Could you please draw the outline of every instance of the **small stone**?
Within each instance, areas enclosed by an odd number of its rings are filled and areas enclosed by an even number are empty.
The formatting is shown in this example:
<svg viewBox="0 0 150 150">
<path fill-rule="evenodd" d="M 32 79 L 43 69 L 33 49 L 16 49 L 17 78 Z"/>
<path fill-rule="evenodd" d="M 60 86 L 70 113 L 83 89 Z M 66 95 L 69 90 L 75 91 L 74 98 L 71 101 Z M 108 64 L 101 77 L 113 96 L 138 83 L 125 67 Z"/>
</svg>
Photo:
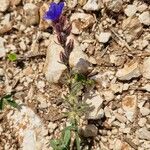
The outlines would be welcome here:
<svg viewBox="0 0 150 150">
<path fill-rule="evenodd" d="M 38 89 L 43 89 L 45 86 L 45 82 L 43 81 L 38 81 L 37 85 Z"/>
<path fill-rule="evenodd" d="M 0 58 L 5 57 L 6 53 L 6 48 L 4 46 L 5 39 L 1 37 L 0 38 Z"/>
<path fill-rule="evenodd" d="M 86 5 L 84 4 L 88 1 L 86 0 L 78 0 L 78 2 L 81 6 Z"/>
<path fill-rule="evenodd" d="M 0 76 L 4 76 L 4 71 L 1 67 L 0 70 Z"/>
<path fill-rule="evenodd" d="M 139 12 L 141 12 L 145 11 L 148 7 L 144 2 L 143 4 L 138 6 L 137 8 Z"/>
<path fill-rule="evenodd" d="M 145 90 L 149 92 L 150 92 L 150 84 L 147 84 L 145 85 L 140 89 Z"/>
<path fill-rule="evenodd" d="M 109 32 L 101 32 L 98 36 L 97 34 L 95 35 L 97 40 L 102 43 L 107 43 L 109 40 L 111 36 L 111 33 Z"/>
<path fill-rule="evenodd" d="M 140 110 L 140 111 L 143 117 L 144 116 L 148 116 L 150 113 L 150 109 L 145 107 L 141 107 Z"/>
<path fill-rule="evenodd" d="M 124 110 L 126 116 L 129 121 L 133 122 L 136 115 L 137 107 L 137 97 L 134 95 L 130 96 L 125 96 L 122 101 L 122 107 Z"/>
<path fill-rule="evenodd" d="M 104 99 L 108 102 L 113 100 L 115 96 L 114 97 L 114 93 L 110 90 L 105 90 L 107 91 L 103 91 L 102 94 L 104 95 Z"/>
<path fill-rule="evenodd" d="M 50 44 L 47 50 L 47 52 L 45 66 L 44 71 L 45 69 L 45 74 L 47 81 L 54 83 L 58 83 L 63 72 L 65 71 L 66 67 L 66 66 L 58 62 L 60 62 L 60 52 L 64 50 L 63 49 L 59 44 L 56 43 L 58 43 L 57 38 L 56 36 L 53 36 L 49 39 L 51 39 Z"/>
<path fill-rule="evenodd" d="M 51 133 L 56 129 L 57 125 L 56 123 L 50 122 L 49 121 L 48 127 Z"/>
<path fill-rule="evenodd" d="M 150 57 L 146 57 L 148 58 L 145 58 L 142 66 L 141 65 L 141 70 L 143 77 L 148 78 L 146 79 L 150 79 L 150 68 L 149 70 L 150 62 Z"/>
<path fill-rule="evenodd" d="M 0 3 L 0 12 L 4 12 L 8 9 L 10 2 L 9 0 L 1 0 Z"/>
<path fill-rule="evenodd" d="M 80 129 L 80 134 L 84 137 L 88 138 L 89 137 L 96 137 L 98 132 L 98 128 L 93 124 L 89 124 L 89 125 L 82 127 L 82 129 Z"/>
<path fill-rule="evenodd" d="M 123 32 L 127 41 L 128 42 L 132 42 L 132 40 L 136 39 L 141 35 L 143 31 L 143 27 L 141 23 L 137 17 L 131 16 L 133 17 L 129 17 L 126 19 L 124 19 L 122 24 L 122 28 L 124 32 Z"/>
<path fill-rule="evenodd" d="M 144 127 L 142 128 L 137 131 L 137 135 L 140 139 L 149 140 L 150 140 L 150 131 L 148 131 L 146 127 Z"/>
<path fill-rule="evenodd" d="M 90 65 L 89 60 L 88 62 L 88 57 L 83 51 L 81 48 L 81 44 L 80 46 L 78 42 L 74 40 L 75 46 L 74 44 L 74 48 L 70 55 L 69 62 L 70 65 L 73 69 L 74 70 L 79 73 L 85 74 L 88 73 Z"/>
<path fill-rule="evenodd" d="M 72 23 L 72 31 L 70 31 L 74 34 L 78 34 L 82 33 L 83 30 L 86 29 L 94 24 L 95 20 L 93 16 L 89 14 L 83 13 L 73 13 L 71 17 L 70 16 L 70 20 Z"/>
<path fill-rule="evenodd" d="M 13 6 L 19 5 L 20 4 L 22 0 L 10 0 L 10 4 Z"/>
<path fill-rule="evenodd" d="M 128 5 L 126 9 L 124 10 L 126 15 L 129 17 L 135 15 L 136 11 L 137 11 L 137 7 L 134 5 Z"/>
<path fill-rule="evenodd" d="M 101 1 L 97 0 L 88 0 L 87 2 L 83 7 L 84 10 L 89 11 L 96 11 L 100 9 L 101 5 Z"/>
<path fill-rule="evenodd" d="M 78 2 L 77 0 L 67 0 L 66 2 L 68 7 L 71 8 L 75 8 Z"/>
<path fill-rule="evenodd" d="M 149 26 L 150 24 L 150 12 L 148 11 L 146 11 L 142 13 L 139 17 L 140 22 L 145 25 Z"/>
<path fill-rule="evenodd" d="M 97 91 L 92 91 L 89 93 L 85 93 L 84 97 L 83 98 L 86 103 L 89 104 L 89 111 L 86 116 L 88 120 L 89 119 L 99 119 L 103 117 L 104 116 L 104 112 L 101 108 L 103 101 L 102 97 L 100 95 Z"/>
<path fill-rule="evenodd" d="M 144 127 L 145 126 L 147 121 L 146 118 L 140 118 L 139 123 L 138 121 L 138 125 L 141 127 Z"/>
<path fill-rule="evenodd" d="M 110 88 L 114 93 L 122 93 L 123 89 L 123 84 L 121 83 L 111 83 Z"/>
<path fill-rule="evenodd" d="M 104 3 L 108 9 L 116 13 L 120 13 L 118 12 L 122 11 L 123 1 L 121 0 L 103 0 Z"/>
<path fill-rule="evenodd" d="M 137 62 L 132 62 L 129 64 L 125 64 L 123 69 L 119 69 L 116 74 L 116 75 L 119 80 L 124 80 L 122 81 L 128 80 L 132 80 L 130 79 L 136 78 L 141 76 L 140 68 L 139 67 L 139 63 Z"/>
<path fill-rule="evenodd" d="M 39 8 L 35 5 L 31 3 L 26 3 L 23 8 L 25 12 L 26 25 L 35 25 L 39 23 Z"/>
</svg>

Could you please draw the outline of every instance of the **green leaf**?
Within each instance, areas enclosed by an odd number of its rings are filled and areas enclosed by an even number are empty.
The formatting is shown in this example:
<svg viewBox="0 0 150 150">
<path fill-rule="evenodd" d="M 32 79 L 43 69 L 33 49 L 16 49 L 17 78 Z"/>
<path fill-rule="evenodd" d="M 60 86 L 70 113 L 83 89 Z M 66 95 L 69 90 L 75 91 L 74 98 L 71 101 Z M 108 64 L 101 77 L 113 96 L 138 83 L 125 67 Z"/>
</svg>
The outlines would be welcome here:
<svg viewBox="0 0 150 150">
<path fill-rule="evenodd" d="M 64 136 L 64 144 L 67 148 L 70 142 L 71 136 L 71 132 L 68 128 L 66 131 L 65 129 Z"/>
<path fill-rule="evenodd" d="M 4 106 L 3 99 L 0 99 L 0 110 L 3 110 Z"/>
<path fill-rule="evenodd" d="M 58 145 L 60 145 L 60 141 L 58 140 L 51 140 L 50 143 L 51 147 L 55 150 L 58 150 Z"/>
<path fill-rule="evenodd" d="M 12 53 L 8 54 L 8 59 L 11 61 L 16 61 L 17 59 L 17 55 L 15 53 Z"/>
<path fill-rule="evenodd" d="M 78 133 L 76 131 L 75 136 L 76 142 L 77 150 L 80 150 L 80 139 Z"/>
<path fill-rule="evenodd" d="M 13 100 L 7 100 L 7 103 L 11 106 L 15 108 L 19 109 L 19 105 Z"/>
</svg>

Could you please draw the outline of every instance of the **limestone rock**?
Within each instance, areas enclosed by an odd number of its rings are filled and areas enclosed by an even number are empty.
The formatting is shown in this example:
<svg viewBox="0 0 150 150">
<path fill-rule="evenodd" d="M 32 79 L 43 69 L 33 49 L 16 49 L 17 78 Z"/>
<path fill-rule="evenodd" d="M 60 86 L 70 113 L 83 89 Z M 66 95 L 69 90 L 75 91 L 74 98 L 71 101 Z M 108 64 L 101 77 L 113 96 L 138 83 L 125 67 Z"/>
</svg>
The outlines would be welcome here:
<svg viewBox="0 0 150 150">
<path fill-rule="evenodd" d="M 4 12 L 8 9 L 10 2 L 9 0 L 1 0 L 0 3 L 0 12 Z"/>
<path fill-rule="evenodd" d="M 123 20 L 122 27 L 123 31 L 125 32 L 123 32 L 125 35 L 125 39 L 126 37 L 127 42 L 131 42 L 132 40 L 136 39 L 141 35 L 143 31 L 143 27 L 141 23 L 138 18 L 133 16 L 134 17 L 128 17 L 128 18 Z"/>
<path fill-rule="evenodd" d="M 134 5 L 128 5 L 126 9 L 124 10 L 125 14 L 129 17 L 135 15 L 136 11 L 137 11 L 137 7 Z"/>
<path fill-rule="evenodd" d="M 47 50 L 46 60 L 45 67 L 45 73 L 46 79 L 50 82 L 54 83 L 58 83 L 60 78 L 62 74 L 66 68 L 66 66 L 60 63 L 60 52 L 63 51 L 63 47 L 62 49 L 61 45 L 57 44 L 58 42 L 56 36 L 53 36 L 49 39 L 51 39 L 50 44 Z"/>
<path fill-rule="evenodd" d="M 83 33 L 81 32 L 85 29 L 86 29 L 94 24 L 95 20 L 93 16 L 89 14 L 83 13 L 74 13 L 74 15 L 73 13 L 70 19 L 70 20 L 72 23 L 72 33 L 77 34 Z"/>
<path fill-rule="evenodd" d="M 30 3 L 26 3 L 23 8 L 25 12 L 25 17 L 26 25 L 35 25 L 39 23 L 39 8 L 34 4 Z"/>
<path fill-rule="evenodd" d="M 70 53 L 69 63 L 71 67 L 75 70 L 80 73 L 87 74 L 89 70 L 90 64 L 88 60 L 88 56 L 82 51 L 81 45 L 79 45 L 79 43 L 75 40 L 74 39 L 74 43 L 76 43 L 74 46 L 74 48 L 71 54 Z"/>
<path fill-rule="evenodd" d="M 1 37 L 0 38 L 0 58 L 3 57 L 5 57 L 6 53 L 6 48 L 4 46 L 5 39 Z"/>
<path fill-rule="evenodd" d="M 10 4 L 13 6 L 19 5 L 20 4 L 22 0 L 10 0 Z"/>
<path fill-rule="evenodd" d="M 131 96 L 125 96 L 122 101 L 122 107 L 124 110 L 126 116 L 128 120 L 130 120 L 132 123 L 134 119 L 136 114 L 137 108 L 137 97 L 134 95 Z"/>
<path fill-rule="evenodd" d="M 29 108 L 24 106 L 23 105 L 20 111 L 15 111 L 12 116 L 10 112 L 7 116 L 7 117 L 10 121 L 11 120 L 13 125 L 11 126 L 16 130 L 16 134 L 18 137 L 19 143 L 21 146 L 23 150 L 39 150 L 43 149 L 48 150 L 46 143 L 48 143 L 48 141 L 45 137 L 48 133 L 45 128 L 43 122 L 42 124 L 42 120 Z"/>
<path fill-rule="evenodd" d="M 78 0 L 66 0 L 67 5 L 69 8 L 73 8 L 76 7 L 76 6 L 78 2 Z"/>
<path fill-rule="evenodd" d="M 150 12 L 148 11 L 146 11 L 142 13 L 139 17 L 140 22 L 145 25 L 149 26 L 150 24 Z"/>
<path fill-rule="evenodd" d="M 116 75 L 119 80 L 124 80 L 122 81 L 127 80 L 128 80 L 139 77 L 141 74 L 140 69 L 138 65 L 139 65 L 138 62 L 132 62 L 129 64 L 125 64 L 123 69 L 119 69 L 116 74 Z"/>
<path fill-rule="evenodd" d="M 98 41 L 102 43 L 107 43 L 109 40 L 111 36 L 111 33 L 109 32 L 101 32 L 98 36 L 97 34 L 95 35 Z"/>
<path fill-rule="evenodd" d="M 87 2 L 83 7 L 84 10 L 91 11 L 96 11 L 100 9 L 101 5 L 101 1 L 99 0 L 88 0 Z"/>
<path fill-rule="evenodd" d="M 150 140 L 150 131 L 148 131 L 146 127 L 144 127 L 138 130 L 140 131 L 137 132 L 137 136 L 141 139 Z"/>
<path fill-rule="evenodd" d="M 149 70 L 150 62 L 150 57 L 146 57 L 148 58 L 145 58 L 142 66 L 141 65 L 141 70 L 143 77 L 148 78 L 146 79 L 150 79 L 150 68 Z"/>
<path fill-rule="evenodd" d="M 84 98 L 84 102 L 85 100 L 88 105 L 89 103 L 90 109 L 89 107 L 89 112 L 88 112 L 86 117 L 88 118 L 86 119 L 99 119 L 103 117 L 104 116 L 104 112 L 101 108 L 103 103 L 103 100 L 99 93 L 96 91 L 92 91 L 89 93 L 85 93 Z"/>
</svg>

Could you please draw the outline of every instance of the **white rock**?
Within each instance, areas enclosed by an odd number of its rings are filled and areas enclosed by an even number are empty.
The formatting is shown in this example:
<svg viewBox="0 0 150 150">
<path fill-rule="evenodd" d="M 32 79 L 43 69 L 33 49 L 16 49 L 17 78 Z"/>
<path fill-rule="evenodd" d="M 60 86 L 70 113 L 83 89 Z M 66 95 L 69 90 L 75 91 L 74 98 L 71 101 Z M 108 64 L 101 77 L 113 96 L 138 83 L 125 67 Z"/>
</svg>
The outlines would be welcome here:
<svg viewBox="0 0 150 150">
<path fill-rule="evenodd" d="M 128 5 L 126 9 L 124 10 L 125 14 L 129 17 L 135 15 L 136 11 L 137 11 L 137 7 L 134 5 Z"/>
<path fill-rule="evenodd" d="M 148 58 L 145 58 L 143 64 L 141 68 L 141 70 L 143 77 L 148 78 L 146 79 L 150 79 L 150 68 L 149 70 L 150 62 L 150 57 L 146 57 Z"/>
<path fill-rule="evenodd" d="M 146 127 L 142 127 L 144 128 L 139 129 L 137 133 L 137 135 L 140 139 L 149 140 L 150 140 L 150 131 L 147 130 Z"/>
<path fill-rule="evenodd" d="M 31 3 L 26 3 L 23 8 L 25 12 L 26 24 L 29 25 L 35 25 L 39 23 L 39 8 L 35 5 Z"/>
<path fill-rule="evenodd" d="M 81 47 L 78 42 L 74 40 L 74 41 L 76 44 L 75 43 L 74 48 L 70 55 L 69 62 L 70 66 L 75 70 L 80 73 L 86 74 L 88 72 L 90 65 L 90 63 L 88 61 L 88 56 L 82 51 Z"/>
<path fill-rule="evenodd" d="M 82 33 L 83 30 L 93 25 L 95 21 L 94 17 L 92 15 L 84 13 L 73 13 L 71 17 L 70 16 L 70 20 L 72 23 L 72 31 L 70 31 L 74 34 L 78 34 Z"/>
<path fill-rule="evenodd" d="M 112 11 L 117 13 L 121 11 L 122 9 L 123 1 L 121 0 L 103 0 L 104 3 L 108 9 Z"/>
<path fill-rule="evenodd" d="M 56 43 L 58 43 L 57 38 L 56 36 L 53 36 L 49 39 L 51 39 L 50 44 L 47 50 L 46 60 L 45 65 L 45 73 L 46 79 L 50 82 L 54 83 L 58 83 L 60 78 L 62 74 L 66 68 L 66 66 L 60 63 L 60 52 L 64 50 L 63 49 L 59 44 Z"/>
<path fill-rule="evenodd" d="M 137 97 L 134 95 L 130 96 L 125 96 L 122 101 L 122 107 L 124 110 L 126 116 L 129 121 L 133 122 L 136 115 L 137 107 Z"/>
<path fill-rule="evenodd" d="M 9 0 L 0 0 L 0 12 L 4 12 L 8 9 L 10 2 Z"/>
<path fill-rule="evenodd" d="M 101 5 L 101 1 L 99 0 L 88 0 L 87 2 L 83 7 L 84 10 L 91 11 L 95 11 L 99 10 Z"/>
<path fill-rule="evenodd" d="M 144 127 L 146 125 L 147 119 L 145 118 L 140 118 L 138 122 L 138 124 L 140 127 Z"/>
<path fill-rule="evenodd" d="M 140 22 L 144 24 L 145 25 L 149 26 L 150 24 L 150 12 L 148 11 L 146 11 L 142 13 L 139 17 Z"/>
<path fill-rule="evenodd" d="M 141 89 L 145 90 L 149 92 L 150 92 L 150 84 L 145 84 L 147 85 L 144 85 Z"/>
<path fill-rule="evenodd" d="M 89 111 L 86 117 L 89 119 L 99 119 L 103 117 L 104 113 L 101 108 L 103 101 L 102 97 L 100 95 L 97 91 L 92 91 L 88 93 L 85 93 L 84 97 L 84 101 L 86 101 L 86 103 L 90 105 Z"/>
<path fill-rule="evenodd" d="M 98 130 L 98 129 L 94 124 L 90 124 L 88 125 L 87 125 L 83 127 L 82 128 L 80 131 L 81 133 L 80 134 L 84 137 L 88 138 L 89 137 L 93 137 L 97 136 Z"/>
<path fill-rule="evenodd" d="M 123 89 L 123 84 L 121 83 L 111 83 L 110 88 L 114 93 L 122 93 Z"/>
<path fill-rule="evenodd" d="M 128 80 L 139 77 L 141 74 L 139 66 L 139 63 L 137 62 L 132 62 L 129 64 L 125 64 L 123 69 L 119 69 L 116 74 L 117 78 L 120 80 Z"/>
<path fill-rule="evenodd" d="M 110 90 L 105 90 L 107 91 L 103 91 L 102 94 L 104 95 L 104 99 L 108 102 L 113 100 L 115 96 L 114 97 L 114 93 Z"/>
<path fill-rule="evenodd" d="M 16 111 L 12 114 L 14 115 L 8 114 L 7 116 L 12 122 L 13 123 L 12 127 L 16 130 L 16 134 L 18 138 L 20 144 L 22 148 L 22 150 L 42 150 L 40 149 L 48 150 L 46 143 L 49 141 L 47 140 L 46 140 L 45 136 L 47 133 L 45 132 L 46 130 L 42 121 L 30 108 L 23 106 L 22 107 L 20 111 Z"/>
<path fill-rule="evenodd" d="M 0 58 L 3 57 L 5 57 L 6 53 L 6 48 L 4 46 L 5 39 L 1 37 L 0 38 Z"/>
<path fill-rule="evenodd" d="M 109 32 L 102 32 L 98 35 L 96 34 L 95 36 L 98 41 L 102 43 L 107 43 L 109 40 L 111 36 L 111 33 Z"/>
<path fill-rule="evenodd" d="M 74 8 L 78 3 L 78 1 L 76 0 L 67 0 L 67 6 L 70 8 Z"/>
<path fill-rule="evenodd" d="M 140 111 L 143 117 L 144 116 L 148 116 L 150 113 L 150 109 L 149 109 L 145 107 L 141 107 L 140 110 Z"/>
<path fill-rule="evenodd" d="M 145 11 L 148 7 L 145 3 L 142 4 L 137 7 L 137 8 L 139 12 L 141 12 Z"/>
</svg>

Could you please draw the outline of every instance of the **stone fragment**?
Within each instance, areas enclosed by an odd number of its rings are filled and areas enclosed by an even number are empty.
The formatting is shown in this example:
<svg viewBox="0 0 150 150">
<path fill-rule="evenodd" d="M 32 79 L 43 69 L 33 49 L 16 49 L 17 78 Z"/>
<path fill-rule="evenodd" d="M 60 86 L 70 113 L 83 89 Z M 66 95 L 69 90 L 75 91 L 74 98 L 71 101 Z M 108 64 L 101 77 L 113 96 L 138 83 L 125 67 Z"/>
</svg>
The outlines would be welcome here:
<svg viewBox="0 0 150 150">
<path fill-rule="evenodd" d="M 129 121 L 133 122 L 136 115 L 137 107 L 137 97 L 134 95 L 130 96 L 125 96 L 122 101 L 122 107 L 124 110 L 126 116 Z"/>
<path fill-rule="evenodd" d="M 42 150 L 40 149 L 48 150 L 47 145 L 48 141 L 45 137 L 48 133 L 42 121 L 30 108 L 23 106 L 22 107 L 20 110 L 21 111 L 15 111 L 11 116 L 11 111 L 7 116 L 7 118 L 12 121 L 12 127 L 16 132 L 15 134 L 17 135 L 19 143 L 21 146 L 23 150 Z"/>
<path fill-rule="evenodd" d="M 123 69 L 119 69 L 116 74 L 116 75 L 119 80 L 124 80 L 122 81 L 128 80 L 132 80 L 130 79 L 136 78 L 141 76 L 140 68 L 139 67 L 139 63 L 137 62 L 132 62 L 128 64 L 125 64 Z"/>
<path fill-rule="evenodd" d="M 123 89 L 123 84 L 121 83 L 111 83 L 110 88 L 114 93 L 122 93 Z"/>
<path fill-rule="evenodd" d="M 111 36 L 111 33 L 109 32 L 101 32 L 98 36 L 97 34 L 95 35 L 97 40 L 102 43 L 107 43 L 109 40 Z"/>
<path fill-rule="evenodd" d="M 56 36 L 53 36 L 49 39 L 51 39 L 50 42 L 50 44 L 47 50 L 46 60 L 45 65 L 45 73 L 46 79 L 50 82 L 54 83 L 58 83 L 60 78 L 62 74 L 66 68 L 66 66 L 60 63 L 60 52 L 63 51 L 63 47 L 62 49 L 61 45 L 57 44 L 58 43 L 57 38 Z"/>
<path fill-rule="evenodd" d="M 30 3 L 26 3 L 23 8 L 25 12 L 25 17 L 26 25 L 30 26 L 31 25 L 35 25 L 39 23 L 39 8 L 34 4 Z"/>
<path fill-rule="evenodd" d="M 83 7 L 84 10 L 89 11 L 95 11 L 99 10 L 101 5 L 101 1 L 99 0 L 88 0 L 87 2 Z"/>
<path fill-rule="evenodd" d="M 148 11 L 146 11 L 142 13 L 139 17 L 140 22 L 145 25 L 149 26 L 150 24 L 150 12 Z"/>
<path fill-rule="evenodd" d="M 81 6 L 86 5 L 84 4 L 88 1 L 86 0 L 78 0 L 78 2 Z"/>
<path fill-rule="evenodd" d="M 116 13 L 120 13 L 118 12 L 122 11 L 123 6 L 122 8 L 123 5 L 123 1 L 121 0 L 103 0 L 103 3 L 106 5 L 107 9 L 108 9 Z"/>
<path fill-rule="evenodd" d="M 20 4 L 22 0 L 10 0 L 10 5 L 15 6 Z"/>
<path fill-rule="evenodd" d="M 123 31 L 125 32 L 123 32 L 125 35 L 125 39 L 126 37 L 127 42 L 131 42 L 132 40 L 136 39 L 141 35 L 143 31 L 143 27 L 141 23 L 138 18 L 133 16 L 134 17 L 128 17 L 128 18 L 123 20 L 122 27 Z"/>
<path fill-rule="evenodd" d="M 0 38 L 0 58 L 5 57 L 6 53 L 6 49 L 4 45 L 5 39 L 1 37 Z"/>
<path fill-rule="evenodd" d="M 150 92 L 150 84 L 147 84 L 145 85 L 140 89 L 145 90 L 149 92 Z"/>
<path fill-rule="evenodd" d="M 145 107 L 141 107 L 140 110 L 140 111 L 143 117 L 144 116 L 148 116 L 150 113 L 150 109 Z"/>
<path fill-rule="evenodd" d="M 137 7 L 137 8 L 139 12 L 141 12 L 145 11 L 148 7 L 145 3 L 142 4 Z"/>
<path fill-rule="evenodd" d="M 82 33 L 83 30 L 86 29 L 94 24 L 95 20 L 93 16 L 89 14 L 83 13 L 73 13 L 70 19 L 70 20 L 72 23 L 72 31 L 70 31 L 74 34 L 78 34 Z"/>
<path fill-rule="evenodd" d="M 76 70 L 76 72 L 84 74 L 87 74 L 89 70 L 90 64 L 88 60 L 88 56 L 84 53 L 81 47 L 81 45 L 79 45 L 79 43 L 75 40 L 74 39 L 75 46 L 74 44 L 74 48 L 70 55 L 69 62 L 70 66 L 74 69 L 72 70 Z"/>
<path fill-rule="evenodd" d="M 141 65 L 141 70 L 143 77 L 148 78 L 146 79 L 150 79 L 150 68 L 149 70 L 150 62 L 150 57 L 146 57 L 148 58 L 145 58 L 142 66 Z"/>
<path fill-rule="evenodd" d="M 104 99 L 108 102 L 113 100 L 115 96 L 114 97 L 114 93 L 110 90 L 105 90 L 107 91 L 103 91 L 102 94 L 104 95 Z"/>
<path fill-rule="evenodd" d="M 96 91 L 92 91 L 88 93 L 85 93 L 84 97 L 83 98 L 86 103 L 89 104 L 89 111 L 86 116 L 87 119 L 99 119 L 103 117 L 104 116 L 104 112 L 101 108 L 103 103 L 103 100 L 99 93 Z"/>
<path fill-rule="evenodd" d="M 138 122 L 138 124 L 140 127 L 144 127 L 146 125 L 147 119 L 145 118 L 140 118 Z"/>
<path fill-rule="evenodd" d="M 10 1 L 8 0 L 1 0 L 0 3 L 0 12 L 5 12 L 9 7 Z"/>
<path fill-rule="evenodd" d="M 137 7 L 134 5 L 128 5 L 126 9 L 124 10 L 125 14 L 129 17 L 135 15 L 136 11 L 137 11 Z"/>
<path fill-rule="evenodd" d="M 89 137 L 96 137 L 98 132 L 98 128 L 93 124 L 89 124 L 83 127 L 82 128 L 81 130 L 80 128 L 80 134 L 84 137 L 88 138 Z"/>
<path fill-rule="evenodd" d="M 78 0 L 66 0 L 67 6 L 70 8 L 75 8 L 78 2 Z"/>
<path fill-rule="evenodd" d="M 144 127 L 142 128 L 137 131 L 137 135 L 140 139 L 149 140 L 150 140 L 150 131 L 148 131 L 146 127 Z"/>
</svg>

